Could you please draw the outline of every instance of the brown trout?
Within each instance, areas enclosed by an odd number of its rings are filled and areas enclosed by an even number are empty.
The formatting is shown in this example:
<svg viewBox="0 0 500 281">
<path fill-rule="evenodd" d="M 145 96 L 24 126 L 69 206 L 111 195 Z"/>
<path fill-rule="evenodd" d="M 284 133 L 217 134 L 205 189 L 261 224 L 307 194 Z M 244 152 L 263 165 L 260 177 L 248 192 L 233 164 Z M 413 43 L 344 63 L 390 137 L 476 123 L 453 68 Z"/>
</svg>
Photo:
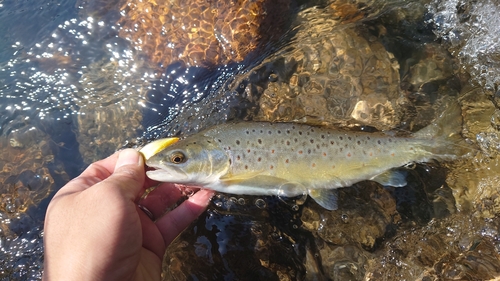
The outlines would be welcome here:
<svg viewBox="0 0 500 281">
<path fill-rule="evenodd" d="M 326 209 L 333 210 L 337 208 L 336 193 L 330 190 L 345 187 L 364 180 L 374 180 L 384 185 L 400 187 L 406 185 L 405 175 L 391 170 L 409 163 L 435 160 L 452 160 L 462 153 L 459 144 L 462 140 L 459 134 L 461 126 L 461 115 L 448 110 L 434 123 L 409 137 L 396 137 L 381 133 L 351 132 L 291 123 L 244 122 L 223 124 L 181 139 L 176 138 L 160 139 L 145 146 L 141 151 L 145 154 L 146 165 L 157 170 L 148 171 L 146 176 L 157 181 L 194 185 L 225 193 L 251 195 L 276 195 L 290 197 L 307 194 Z"/>
</svg>

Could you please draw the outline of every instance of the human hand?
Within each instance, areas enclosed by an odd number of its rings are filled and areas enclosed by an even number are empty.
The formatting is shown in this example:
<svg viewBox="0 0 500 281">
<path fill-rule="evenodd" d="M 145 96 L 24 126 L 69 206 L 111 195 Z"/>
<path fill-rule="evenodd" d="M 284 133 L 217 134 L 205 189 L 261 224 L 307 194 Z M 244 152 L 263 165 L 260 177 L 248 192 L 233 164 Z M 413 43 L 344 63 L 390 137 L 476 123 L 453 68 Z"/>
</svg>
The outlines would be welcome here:
<svg viewBox="0 0 500 281">
<path fill-rule="evenodd" d="M 138 201 L 145 189 L 156 184 L 146 178 L 143 157 L 134 149 L 126 149 L 98 162 L 92 164 L 78 177 L 71 181 L 58 191 L 50 203 L 46 214 L 44 236 L 45 255 L 43 280 L 160 280 L 162 258 L 166 248 L 176 236 L 204 211 L 213 193 L 207 190 L 200 190 L 173 210 L 160 218 L 167 206 L 174 203 L 181 197 L 181 191 L 170 184 L 163 184 L 151 192 L 141 203 L 158 219 L 154 222 L 138 207 Z"/>
</svg>

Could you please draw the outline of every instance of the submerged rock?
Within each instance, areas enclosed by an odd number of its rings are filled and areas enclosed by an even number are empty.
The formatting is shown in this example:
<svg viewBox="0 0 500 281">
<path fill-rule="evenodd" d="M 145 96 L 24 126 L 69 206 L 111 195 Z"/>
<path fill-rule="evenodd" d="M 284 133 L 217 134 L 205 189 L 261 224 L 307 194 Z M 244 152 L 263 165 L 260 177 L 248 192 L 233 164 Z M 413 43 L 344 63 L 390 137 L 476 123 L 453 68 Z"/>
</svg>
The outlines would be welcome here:
<svg viewBox="0 0 500 281">
<path fill-rule="evenodd" d="M 120 9 L 122 16 L 118 23 L 120 27 L 119 36 L 128 39 L 134 48 L 150 60 L 151 65 L 159 65 L 163 67 L 179 62 L 187 66 L 198 66 L 213 67 L 243 60 L 252 52 L 263 48 L 265 44 L 278 40 L 290 20 L 286 15 L 292 15 L 293 1 L 286 0 L 272 1 L 259 0 L 255 1 L 205 1 L 193 0 L 189 1 L 126 1 Z"/>
</svg>

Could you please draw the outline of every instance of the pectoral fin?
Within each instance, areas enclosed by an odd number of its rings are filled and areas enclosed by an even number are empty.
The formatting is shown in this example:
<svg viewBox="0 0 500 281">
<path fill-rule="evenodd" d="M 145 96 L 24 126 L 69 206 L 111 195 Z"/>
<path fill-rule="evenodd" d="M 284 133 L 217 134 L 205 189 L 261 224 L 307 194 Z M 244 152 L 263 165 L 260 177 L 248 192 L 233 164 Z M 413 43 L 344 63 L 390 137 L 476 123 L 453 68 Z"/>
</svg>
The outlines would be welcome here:
<svg viewBox="0 0 500 281">
<path fill-rule="evenodd" d="M 232 174 L 227 174 L 220 178 L 220 181 L 225 184 L 228 185 L 240 184 L 244 182 L 253 181 L 251 180 L 255 181 L 259 179 L 255 179 L 261 174 L 261 171 L 253 171 L 255 172 L 242 173 L 234 175 Z"/>
<path fill-rule="evenodd" d="M 401 170 L 389 170 L 370 179 L 381 184 L 385 186 L 402 187 L 407 185 L 407 183 L 406 179 L 407 175 L 405 171 Z"/>
<path fill-rule="evenodd" d="M 315 200 L 319 205 L 328 210 L 337 210 L 338 208 L 338 193 L 336 189 L 310 189 L 309 192 L 309 196 Z"/>
</svg>

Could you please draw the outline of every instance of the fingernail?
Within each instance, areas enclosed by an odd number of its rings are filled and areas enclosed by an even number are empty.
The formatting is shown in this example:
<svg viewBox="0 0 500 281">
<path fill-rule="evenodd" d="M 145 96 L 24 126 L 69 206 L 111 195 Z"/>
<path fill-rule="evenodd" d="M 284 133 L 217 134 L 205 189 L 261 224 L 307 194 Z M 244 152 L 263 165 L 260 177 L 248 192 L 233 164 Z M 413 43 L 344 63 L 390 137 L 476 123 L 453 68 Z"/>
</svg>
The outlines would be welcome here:
<svg viewBox="0 0 500 281">
<path fill-rule="evenodd" d="M 117 169 L 125 165 L 137 165 L 137 166 L 141 165 L 142 159 L 142 155 L 141 157 L 140 153 L 133 149 L 125 149 L 119 153 L 118 159 L 116 165 L 115 164 L 115 169 Z"/>
</svg>

